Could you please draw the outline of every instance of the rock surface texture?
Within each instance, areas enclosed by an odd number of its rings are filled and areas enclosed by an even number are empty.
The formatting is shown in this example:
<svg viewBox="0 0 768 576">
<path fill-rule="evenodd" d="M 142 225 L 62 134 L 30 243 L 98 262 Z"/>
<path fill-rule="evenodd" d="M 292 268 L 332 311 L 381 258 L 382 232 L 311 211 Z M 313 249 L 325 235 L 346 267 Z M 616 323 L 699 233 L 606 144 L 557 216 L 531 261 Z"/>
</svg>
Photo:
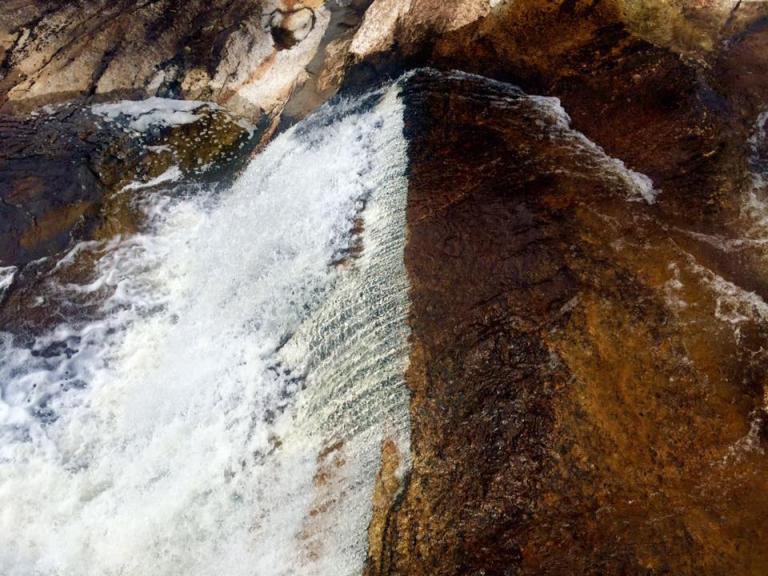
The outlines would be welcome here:
<svg viewBox="0 0 768 576">
<path fill-rule="evenodd" d="M 413 352 L 409 380 L 412 391 L 413 470 L 387 515 L 382 542 L 371 546 L 368 574 L 762 574 L 768 566 L 763 519 L 768 511 L 766 441 L 766 290 L 761 168 L 765 110 L 765 18 L 756 6 L 750 16 L 701 10 L 712 19 L 679 20 L 677 32 L 646 39 L 643 25 L 620 4 L 519 1 L 497 10 L 493 16 L 410 49 L 416 61 L 481 73 L 560 100 L 530 96 L 510 86 L 463 74 L 417 73 L 407 89 L 412 169 L 408 213 L 410 236 L 406 259 L 412 285 Z"/>
<path fill-rule="evenodd" d="M 763 575 L 768 573 L 768 252 L 768 10 L 765 3 L 736 0 L 366 0 L 50 1 L 5 0 L 0 12 L 0 195 L 0 262 L 22 268 L 0 311 L 3 326 L 25 326 L 37 276 L 34 260 L 61 250 L 77 238 L 107 238 L 134 229 L 130 213 L 115 194 L 135 179 L 148 183 L 176 164 L 192 175 L 197 164 L 212 165 L 243 147 L 248 155 L 281 128 L 304 116 L 341 90 L 360 90 L 414 68 L 403 89 L 410 160 L 406 265 L 411 285 L 411 458 L 385 442 L 370 528 L 366 576 L 657 575 Z M 65 104 L 44 118 L 24 114 L 45 104 L 94 102 L 153 96 L 215 101 L 206 123 L 154 131 L 146 142 L 161 153 L 137 154 L 129 135 L 103 132 L 90 114 L 74 114 Z M 221 146 L 188 145 L 213 130 Z M 247 117 L 258 126 L 249 136 L 231 115 Z M 405 459 L 413 464 L 401 486 L 394 472 Z"/>
<path fill-rule="evenodd" d="M 280 109 L 295 88 L 309 78 L 308 66 L 330 41 L 356 25 L 364 5 L 358 2 L 330 3 L 327 8 L 322 0 L 299 2 L 292 0 L 181 1 L 177 0 L 124 1 L 86 0 L 74 2 L 11 0 L 0 5 L 0 106 L 9 110 L 26 110 L 38 105 L 85 96 L 97 98 L 167 96 L 211 100 L 225 105 L 234 112 L 254 118 Z"/>
</svg>

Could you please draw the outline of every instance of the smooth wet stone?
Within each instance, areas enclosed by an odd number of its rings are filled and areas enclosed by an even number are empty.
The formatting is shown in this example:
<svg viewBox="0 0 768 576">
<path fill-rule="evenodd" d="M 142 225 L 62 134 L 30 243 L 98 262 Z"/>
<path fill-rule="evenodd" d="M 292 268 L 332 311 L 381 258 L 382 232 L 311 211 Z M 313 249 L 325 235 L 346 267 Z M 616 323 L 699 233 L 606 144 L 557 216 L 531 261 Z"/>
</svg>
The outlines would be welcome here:
<svg viewBox="0 0 768 576">
<path fill-rule="evenodd" d="M 729 280 L 728 257 L 707 260 L 679 245 L 671 224 L 675 216 L 644 200 L 632 176 L 568 126 L 556 104 L 477 77 L 419 72 L 405 89 L 411 164 L 406 262 L 412 287 L 412 352 L 408 380 L 412 392 L 413 468 L 403 490 L 386 513 L 386 528 L 369 561 L 368 574 L 757 574 L 768 561 L 765 548 L 768 480 L 764 405 L 768 341 L 765 302 Z M 702 229 L 708 226 L 705 192 L 687 197 L 687 207 Z M 753 267 L 742 275 L 760 275 Z"/>
<path fill-rule="evenodd" d="M 83 224 L 84 216 L 92 212 L 104 189 L 98 175 L 94 172 L 93 159 L 100 149 L 106 149 L 115 135 L 98 134 L 93 121 L 63 113 L 49 117 L 31 117 L 26 120 L 5 117 L 0 123 L 0 137 L 4 145 L 0 149 L 0 214 L 0 260 L 6 264 L 19 265 L 49 255 L 65 248 L 71 240 L 70 234 Z"/>
<path fill-rule="evenodd" d="M 572 126 L 596 144 L 587 155 L 550 125 L 546 111 L 512 90 L 502 97 L 498 86 L 481 79 L 418 75 L 407 91 L 412 164 L 407 264 L 412 284 L 413 353 L 408 379 L 412 390 L 413 471 L 386 514 L 387 529 L 369 558 L 368 574 L 758 574 L 765 569 L 766 460 L 765 455 L 766 295 L 763 217 L 751 207 L 755 169 L 763 165 L 757 118 L 768 102 L 762 71 L 768 59 L 761 11 L 747 6 L 725 17 L 692 19 L 685 38 L 667 28 L 660 37 L 618 3 L 516 2 L 465 28 L 410 46 L 413 62 L 471 71 L 522 86 L 527 92 L 559 97 Z M 608 175 L 598 147 L 651 178 L 658 193 L 650 206 Z"/>
<path fill-rule="evenodd" d="M 419 72 L 406 90 L 411 161 L 407 265 L 412 287 L 412 470 L 402 486 L 392 474 L 402 456 L 385 443 L 373 500 L 368 575 L 560 574 L 763 574 L 768 563 L 765 397 L 768 301 L 764 190 L 754 187 L 767 162 L 759 114 L 768 108 L 768 39 L 765 3 L 739 2 L 517 0 L 452 2 L 379 0 L 334 8 L 321 2 L 184 3 L 165 1 L 137 9 L 132 3 L 87 2 L 77 14 L 67 4 L 9 0 L 0 10 L 0 68 L 0 101 L 12 113 L 69 98 L 106 99 L 157 94 L 212 99 L 238 113 L 262 120 L 266 138 L 305 115 L 344 87 L 366 89 L 387 74 L 418 66 L 465 70 L 506 82 L 505 86 L 477 78 Z M 176 160 L 189 172 L 221 154 L 196 140 L 196 127 L 182 129 L 161 142 L 176 153 L 139 156 L 117 136 L 94 136 L 71 118 L 56 118 L 49 130 L 39 121 L 3 120 L 12 156 L 0 159 L 5 226 L 0 241 L 4 262 L 26 263 L 0 311 L 2 327 L 45 325 L 53 309 L 32 306 L 47 268 L 31 259 L 59 251 L 79 238 L 105 238 L 139 229 L 129 204 L 105 200 L 104 191 L 153 180 Z M 98 253 L 84 256 L 71 273 L 87 275 Z M 243 135 L 225 125 L 222 136 L 232 148 Z M 310 519 L 306 533 L 315 538 L 325 529 Z M 529 98 L 530 93 L 560 98 L 562 109 L 553 101 Z M 82 19 L 90 21 L 86 34 L 76 38 Z"/>
<path fill-rule="evenodd" d="M 7 265 L 19 265 L 60 252 L 74 241 L 96 238 L 104 239 L 117 234 L 136 231 L 138 224 L 137 215 L 130 216 L 130 190 L 143 186 L 174 166 L 190 178 L 206 178 L 214 182 L 225 178 L 248 153 L 262 133 L 256 129 L 252 138 L 249 132 L 223 111 L 213 108 L 201 108 L 197 122 L 175 126 L 156 126 L 144 133 L 136 132 L 119 120 L 109 122 L 94 114 L 86 107 L 73 105 L 61 107 L 48 113 L 36 113 L 23 118 L 7 117 L 0 119 L 0 209 L 0 261 Z"/>
</svg>

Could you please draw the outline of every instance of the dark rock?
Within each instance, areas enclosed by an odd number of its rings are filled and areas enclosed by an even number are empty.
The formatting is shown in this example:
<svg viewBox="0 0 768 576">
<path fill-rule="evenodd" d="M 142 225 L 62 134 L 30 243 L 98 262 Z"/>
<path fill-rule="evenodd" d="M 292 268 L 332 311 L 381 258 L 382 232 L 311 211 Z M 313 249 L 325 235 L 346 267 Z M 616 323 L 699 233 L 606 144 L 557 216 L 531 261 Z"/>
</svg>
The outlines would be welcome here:
<svg viewBox="0 0 768 576">
<path fill-rule="evenodd" d="M 636 183 L 600 150 L 563 125 L 552 102 L 526 96 L 518 90 L 474 77 L 420 72 L 406 88 L 411 166 L 406 263 L 412 286 L 412 353 L 408 379 L 412 392 L 413 467 L 407 484 L 386 514 L 386 529 L 368 564 L 368 574 L 450 575 L 467 574 L 754 574 L 767 564 L 764 517 L 768 512 L 768 464 L 762 435 L 751 431 L 762 421 L 768 332 L 762 312 L 750 304 L 749 293 L 724 279 L 730 275 L 729 255 L 700 257 L 680 245 L 675 228 L 682 219 L 714 235 L 719 229 L 704 207 L 710 187 L 676 200 L 687 205 L 672 211 L 640 200 Z M 673 110 L 689 119 L 691 99 Z M 740 278 L 760 276 L 759 269 L 743 269 Z M 713 175 L 695 186 L 713 186 L 720 174 Z"/>
<path fill-rule="evenodd" d="M 267 19 L 274 42 L 278 49 L 290 49 L 306 38 L 316 25 L 317 18 L 313 9 L 308 7 L 301 7 L 290 11 L 285 11 L 278 9 L 267 15 Z"/>
<path fill-rule="evenodd" d="M 0 158 L 0 261 L 7 265 L 20 265 L 56 252 L 67 246 L 72 232 L 82 225 L 86 215 L 91 214 L 103 191 L 102 183 L 93 170 L 91 158 L 99 148 L 107 148 L 110 138 L 105 134 L 96 137 L 93 122 L 63 111 L 56 115 L 44 118 L 35 117 L 24 120 L 7 117 L 0 119 L 0 138 L 3 142 Z"/>
</svg>

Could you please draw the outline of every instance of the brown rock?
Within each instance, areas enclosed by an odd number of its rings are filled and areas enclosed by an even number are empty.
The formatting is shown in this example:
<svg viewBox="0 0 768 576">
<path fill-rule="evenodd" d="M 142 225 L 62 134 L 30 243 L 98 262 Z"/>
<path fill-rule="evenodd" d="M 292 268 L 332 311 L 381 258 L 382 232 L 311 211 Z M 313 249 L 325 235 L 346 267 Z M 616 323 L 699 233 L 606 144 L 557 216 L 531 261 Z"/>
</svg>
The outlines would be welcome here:
<svg viewBox="0 0 768 576">
<path fill-rule="evenodd" d="M 401 465 L 402 456 L 399 451 L 396 442 L 391 439 L 387 439 L 382 443 L 381 456 L 381 466 L 377 475 L 372 502 L 372 519 L 368 529 L 369 546 L 368 550 L 369 564 L 366 572 L 375 574 L 382 572 L 382 563 L 386 561 L 383 555 L 386 551 L 382 546 L 389 519 L 389 512 L 393 507 L 402 487 L 398 474 L 398 470 Z"/>
<path fill-rule="evenodd" d="M 655 205 L 644 202 L 630 174 L 567 125 L 554 104 L 478 78 L 421 73 L 406 90 L 411 163 L 406 263 L 412 285 L 413 351 L 408 379 L 412 392 L 412 471 L 402 499 L 390 510 L 378 557 L 369 561 L 369 574 L 758 574 L 768 565 L 765 549 L 768 477 L 764 427 L 764 392 L 768 343 L 764 302 L 740 286 L 744 278 L 759 283 L 760 270 L 750 265 L 734 279 L 729 255 L 682 245 L 680 222 L 689 222 L 698 232 L 715 235 L 722 230 L 706 208 L 712 187 L 723 175 L 715 168 L 705 180 L 679 178 L 688 194 L 675 199 L 676 209 L 662 206 L 665 189 Z M 690 100 L 670 109 L 669 123 L 691 114 Z M 640 155 L 649 135 L 641 131 L 632 148 Z M 686 140 L 667 140 L 673 156 Z M 650 47 L 646 59 L 665 57 Z M 665 163 L 649 153 L 665 176 Z"/>
<path fill-rule="evenodd" d="M 649 175 L 661 191 L 654 206 L 632 201 L 633 182 L 614 178 L 599 149 L 551 123 L 551 106 L 480 79 L 419 75 L 408 90 L 411 173 L 406 261 L 412 284 L 413 351 L 408 379 L 412 390 L 413 470 L 403 498 L 387 512 L 387 529 L 369 564 L 369 574 L 762 574 L 765 570 L 766 458 L 765 454 L 766 294 L 761 229 L 745 209 L 762 153 L 746 143 L 768 98 L 763 71 L 767 59 L 762 20 L 753 14 L 693 19 L 678 11 L 678 21 L 656 35 L 625 5 L 605 3 L 515 2 L 488 18 L 410 50 L 418 61 L 473 71 L 520 84 L 528 90 L 560 97 L 575 127 L 630 167 Z"/>
</svg>

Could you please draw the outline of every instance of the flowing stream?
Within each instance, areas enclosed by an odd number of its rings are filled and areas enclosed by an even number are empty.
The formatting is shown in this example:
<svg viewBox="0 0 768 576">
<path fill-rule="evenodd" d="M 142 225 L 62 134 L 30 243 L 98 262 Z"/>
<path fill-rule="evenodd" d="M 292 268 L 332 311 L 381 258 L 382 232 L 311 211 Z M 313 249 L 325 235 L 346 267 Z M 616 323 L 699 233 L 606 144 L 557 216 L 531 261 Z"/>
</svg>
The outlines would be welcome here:
<svg viewBox="0 0 768 576">
<path fill-rule="evenodd" d="M 403 257 L 405 239 L 406 161 L 402 106 L 397 87 L 326 107 L 277 139 L 252 162 L 227 192 L 145 194 L 146 231 L 100 246 L 95 275 L 86 283 L 53 280 L 38 304 L 66 300 L 89 303 L 88 314 L 63 316 L 59 323 L 31 340 L 0 333 L 0 574 L 7 576 L 109 576 L 359 574 L 364 560 L 372 494 L 383 440 L 394 439 L 403 455 L 408 455 L 408 395 L 403 381 L 408 357 L 407 288 Z M 94 245 L 80 245 L 62 258 L 62 268 Z"/>
</svg>

